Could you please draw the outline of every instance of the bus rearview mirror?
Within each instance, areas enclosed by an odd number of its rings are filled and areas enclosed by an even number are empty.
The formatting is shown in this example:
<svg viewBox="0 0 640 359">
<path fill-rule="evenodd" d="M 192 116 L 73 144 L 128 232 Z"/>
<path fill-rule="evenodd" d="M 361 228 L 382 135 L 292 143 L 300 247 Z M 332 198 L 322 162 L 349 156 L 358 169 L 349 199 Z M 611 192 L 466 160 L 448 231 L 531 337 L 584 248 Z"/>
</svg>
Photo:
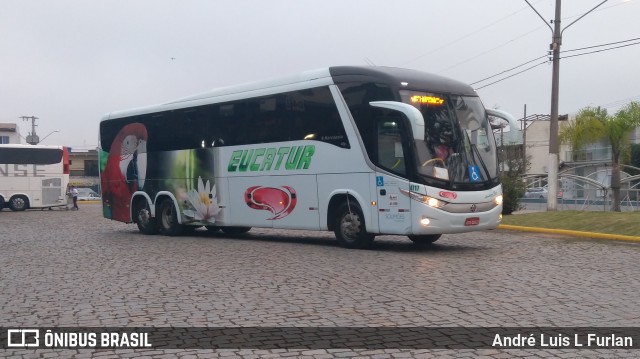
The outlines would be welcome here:
<svg viewBox="0 0 640 359">
<path fill-rule="evenodd" d="M 368 103 L 374 107 L 384 108 L 400 112 L 408 118 L 411 125 L 414 140 L 424 140 L 425 130 L 424 120 L 422 114 L 418 109 L 411 105 L 400 102 L 392 101 L 376 101 Z"/>
</svg>

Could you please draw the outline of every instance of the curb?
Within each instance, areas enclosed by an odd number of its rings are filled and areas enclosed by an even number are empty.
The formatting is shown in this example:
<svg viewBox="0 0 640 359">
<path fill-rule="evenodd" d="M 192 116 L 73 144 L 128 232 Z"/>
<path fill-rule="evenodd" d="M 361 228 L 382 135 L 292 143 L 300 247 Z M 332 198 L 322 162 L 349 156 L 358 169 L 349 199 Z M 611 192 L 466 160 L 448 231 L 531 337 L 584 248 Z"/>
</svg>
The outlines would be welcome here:
<svg viewBox="0 0 640 359">
<path fill-rule="evenodd" d="M 579 231 L 571 230 L 555 229 L 551 229 L 536 227 L 517 226 L 513 225 L 499 224 L 498 229 L 522 231 L 542 233 L 566 235 L 580 237 L 601 239 L 618 240 L 636 242 L 640 242 L 640 237 L 634 236 L 611 234 Z"/>
</svg>

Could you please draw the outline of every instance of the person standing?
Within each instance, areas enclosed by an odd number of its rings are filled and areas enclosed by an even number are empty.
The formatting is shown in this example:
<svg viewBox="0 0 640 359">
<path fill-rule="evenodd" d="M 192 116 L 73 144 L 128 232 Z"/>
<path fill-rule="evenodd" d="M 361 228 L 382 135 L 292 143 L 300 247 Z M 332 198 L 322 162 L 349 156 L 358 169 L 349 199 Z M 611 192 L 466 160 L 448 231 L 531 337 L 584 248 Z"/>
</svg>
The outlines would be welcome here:
<svg viewBox="0 0 640 359">
<path fill-rule="evenodd" d="M 77 188 L 74 186 L 72 186 L 71 189 L 71 193 L 73 200 L 73 209 L 75 210 L 79 210 L 79 208 L 77 204 L 78 196 L 79 193 L 78 192 Z"/>
<path fill-rule="evenodd" d="M 72 186 L 71 184 L 67 184 L 67 186 L 65 194 L 66 201 L 65 210 L 68 210 L 73 208 L 73 200 L 72 191 L 71 193 Z"/>
</svg>

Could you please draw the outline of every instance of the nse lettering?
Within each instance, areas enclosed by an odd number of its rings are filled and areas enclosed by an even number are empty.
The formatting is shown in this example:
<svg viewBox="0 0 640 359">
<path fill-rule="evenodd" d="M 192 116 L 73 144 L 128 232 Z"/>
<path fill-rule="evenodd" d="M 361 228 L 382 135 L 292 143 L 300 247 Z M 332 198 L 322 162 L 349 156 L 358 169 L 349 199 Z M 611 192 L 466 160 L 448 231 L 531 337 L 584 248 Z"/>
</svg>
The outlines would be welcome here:
<svg viewBox="0 0 640 359">
<path fill-rule="evenodd" d="M 14 164 L 14 165 L 5 164 L 0 166 L 0 176 L 9 177 L 9 176 L 20 177 L 34 176 L 35 177 L 44 177 L 44 169 L 35 164 L 31 165 Z"/>
<path fill-rule="evenodd" d="M 283 168 L 286 170 L 293 170 L 308 169 L 315 151 L 315 145 L 307 145 L 303 146 L 297 146 L 273 148 L 263 148 L 244 150 L 237 150 L 232 153 L 228 165 L 228 172 L 262 171 L 279 170 Z"/>
</svg>

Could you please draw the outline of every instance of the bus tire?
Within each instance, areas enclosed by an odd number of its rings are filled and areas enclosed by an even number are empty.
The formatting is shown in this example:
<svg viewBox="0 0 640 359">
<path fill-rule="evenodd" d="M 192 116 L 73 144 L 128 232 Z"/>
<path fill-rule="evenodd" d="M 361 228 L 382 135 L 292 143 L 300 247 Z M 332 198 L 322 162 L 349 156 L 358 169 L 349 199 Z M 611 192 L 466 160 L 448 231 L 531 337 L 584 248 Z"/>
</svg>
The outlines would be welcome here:
<svg viewBox="0 0 640 359">
<path fill-rule="evenodd" d="M 418 245 L 426 245 L 431 244 L 437 241 L 442 235 L 443 234 L 434 234 L 430 235 L 410 235 L 408 236 L 411 241 Z"/>
<path fill-rule="evenodd" d="M 161 202 L 159 210 L 159 214 L 157 218 L 159 230 L 161 234 L 169 236 L 179 236 L 183 231 L 183 225 L 178 222 L 177 215 L 173 200 L 168 197 Z"/>
<path fill-rule="evenodd" d="M 337 209 L 335 219 L 334 232 L 339 244 L 347 248 L 365 249 L 370 247 L 374 239 L 373 235 L 366 232 L 366 228 L 363 214 L 361 208 L 355 201 L 342 203 Z"/>
<path fill-rule="evenodd" d="M 5 202 L 3 197 L 1 195 L 0 197 L 0 212 L 5 206 Z"/>
<path fill-rule="evenodd" d="M 29 203 L 28 199 L 24 196 L 20 195 L 15 195 L 17 196 L 12 197 L 9 202 L 9 208 L 13 211 L 23 211 L 29 208 Z"/>
<path fill-rule="evenodd" d="M 222 231 L 224 233 L 230 235 L 240 235 L 246 233 L 251 230 L 251 227 L 219 227 Z"/>
<path fill-rule="evenodd" d="M 140 232 L 146 235 L 153 235 L 158 233 L 158 227 L 157 223 L 156 218 L 152 217 L 150 208 L 147 201 L 143 199 L 136 201 L 134 207 L 134 217 L 138 228 Z"/>
</svg>

